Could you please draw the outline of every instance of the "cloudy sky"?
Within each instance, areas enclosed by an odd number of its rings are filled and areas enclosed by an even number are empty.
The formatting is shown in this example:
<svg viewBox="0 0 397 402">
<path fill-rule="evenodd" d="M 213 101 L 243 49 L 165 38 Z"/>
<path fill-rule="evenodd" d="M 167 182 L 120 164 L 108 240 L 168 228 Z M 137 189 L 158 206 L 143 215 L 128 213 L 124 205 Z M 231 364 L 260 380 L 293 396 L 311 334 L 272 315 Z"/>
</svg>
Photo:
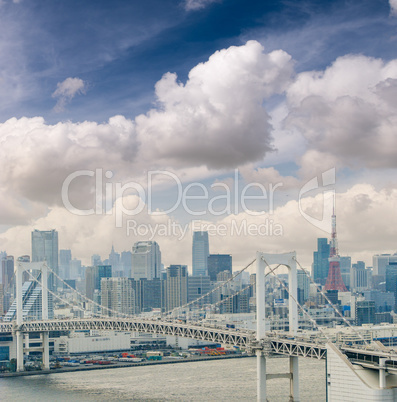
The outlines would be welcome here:
<svg viewBox="0 0 397 402">
<path fill-rule="evenodd" d="M 397 231 L 397 0 L 376 0 L 290 1 L 192 0 L 102 1 L 0 0 L 0 249 L 14 255 L 30 254 L 30 234 L 33 229 L 58 229 L 60 248 L 71 248 L 73 256 L 87 263 L 94 252 L 106 258 L 113 243 L 117 251 L 130 250 L 135 241 L 153 239 L 159 242 L 165 265 L 176 262 L 191 265 L 191 230 L 210 229 L 210 252 L 232 253 L 236 270 L 250 261 L 257 250 L 268 252 L 297 251 L 299 260 L 309 268 L 317 237 L 329 237 L 329 196 L 335 190 L 340 253 L 371 264 L 372 254 L 397 251 Z"/>
</svg>

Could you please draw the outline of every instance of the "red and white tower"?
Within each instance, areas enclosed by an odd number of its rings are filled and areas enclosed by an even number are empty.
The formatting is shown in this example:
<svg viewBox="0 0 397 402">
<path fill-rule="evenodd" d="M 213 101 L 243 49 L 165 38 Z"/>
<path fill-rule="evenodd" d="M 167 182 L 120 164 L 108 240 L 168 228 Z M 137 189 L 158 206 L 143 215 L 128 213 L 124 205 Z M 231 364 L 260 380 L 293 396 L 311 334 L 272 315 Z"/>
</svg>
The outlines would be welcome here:
<svg viewBox="0 0 397 402">
<path fill-rule="evenodd" d="M 325 285 L 324 290 L 337 290 L 342 292 L 346 292 L 347 290 L 342 278 L 340 268 L 340 258 L 338 250 L 338 246 L 336 228 L 336 216 L 333 210 L 332 221 L 332 231 L 330 245 L 329 270 L 327 280 Z"/>
</svg>

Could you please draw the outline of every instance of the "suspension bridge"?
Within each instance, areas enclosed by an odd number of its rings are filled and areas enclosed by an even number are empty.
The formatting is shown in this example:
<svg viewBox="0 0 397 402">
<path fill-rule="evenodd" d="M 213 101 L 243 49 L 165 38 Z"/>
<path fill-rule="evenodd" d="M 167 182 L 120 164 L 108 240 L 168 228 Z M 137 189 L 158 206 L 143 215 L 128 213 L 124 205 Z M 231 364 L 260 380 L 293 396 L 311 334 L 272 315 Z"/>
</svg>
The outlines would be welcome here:
<svg viewBox="0 0 397 402">
<path fill-rule="evenodd" d="M 49 371 L 49 331 L 101 330 L 160 334 L 188 338 L 241 347 L 256 355 L 257 361 L 257 401 L 267 401 L 266 381 L 275 378 L 287 378 L 290 383 L 290 401 L 299 401 L 299 358 L 327 359 L 337 366 L 340 359 L 352 370 L 353 364 L 376 374 L 376 388 L 372 387 L 378 398 L 368 400 L 397 400 L 397 388 L 391 386 L 397 375 L 397 354 L 376 343 L 370 343 L 357 331 L 358 338 L 362 338 L 362 345 L 350 346 L 333 344 L 326 334 L 321 338 L 299 332 L 298 323 L 298 308 L 317 327 L 313 319 L 299 303 L 297 299 L 297 264 L 296 253 L 272 254 L 258 252 L 255 259 L 221 286 L 232 280 L 256 262 L 256 279 L 255 283 L 256 295 L 256 331 L 207 324 L 188 319 L 185 323 L 175 319 L 178 313 L 189 310 L 191 306 L 218 289 L 218 287 L 194 301 L 179 307 L 158 317 L 148 318 L 137 316 L 129 316 L 97 305 L 109 315 L 88 318 L 70 319 L 48 319 L 48 294 L 68 304 L 46 286 L 48 274 L 52 274 L 62 281 L 45 263 L 26 263 L 18 262 L 15 272 L 16 284 L 16 312 L 14 321 L 0 323 L 0 334 L 12 335 L 16 342 L 17 371 L 24 371 L 24 353 L 29 352 L 29 334 L 33 333 L 40 334 L 42 347 L 35 347 L 35 351 L 41 351 L 43 355 L 43 368 Z M 265 277 L 272 273 L 289 295 L 289 332 L 266 332 Z M 40 280 L 29 272 L 33 269 L 40 270 L 42 320 L 23 320 L 22 274 L 27 271 L 34 281 Z M 272 354 L 289 356 L 289 373 L 267 373 L 267 359 Z M 331 391 L 329 400 L 345 400 L 339 398 L 338 376 L 328 372 L 327 383 Z M 285 266 L 288 270 L 288 286 L 275 274 L 278 266 Z M 343 320 L 344 318 L 324 293 L 330 304 Z M 345 395 L 354 395 L 353 384 Z M 85 296 L 77 292 L 80 298 L 88 300 Z M 373 395 L 367 390 L 365 396 Z M 330 382 L 331 374 L 334 381 Z M 396 399 L 386 399 L 391 396 Z"/>
</svg>

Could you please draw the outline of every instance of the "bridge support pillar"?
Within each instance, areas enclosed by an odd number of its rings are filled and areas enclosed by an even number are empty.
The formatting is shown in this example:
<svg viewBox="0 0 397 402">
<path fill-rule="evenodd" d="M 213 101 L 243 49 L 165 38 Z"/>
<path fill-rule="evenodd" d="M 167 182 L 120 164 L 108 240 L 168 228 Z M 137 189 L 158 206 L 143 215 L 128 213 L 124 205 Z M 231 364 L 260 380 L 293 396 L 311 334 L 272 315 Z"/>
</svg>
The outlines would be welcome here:
<svg viewBox="0 0 397 402">
<path fill-rule="evenodd" d="M 49 333 L 48 331 L 41 333 L 42 341 L 43 352 L 42 357 L 43 368 L 44 370 L 48 370 L 50 369 L 49 352 Z"/>
<path fill-rule="evenodd" d="M 290 380 L 290 401 L 297 402 L 299 402 L 300 398 L 299 393 L 299 375 L 298 356 L 290 356 L 289 361 L 291 377 Z"/>
<path fill-rule="evenodd" d="M 18 373 L 19 372 L 24 371 L 24 339 L 23 334 L 21 331 L 17 330 L 15 333 L 16 337 L 16 347 L 17 365 L 16 369 Z"/>
<path fill-rule="evenodd" d="M 266 402 L 267 400 L 266 380 L 267 376 L 266 371 L 266 358 L 261 350 L 257 350 L 256 352 L 257 358 L 257 400 L 261 402 Z"/>
</svg>

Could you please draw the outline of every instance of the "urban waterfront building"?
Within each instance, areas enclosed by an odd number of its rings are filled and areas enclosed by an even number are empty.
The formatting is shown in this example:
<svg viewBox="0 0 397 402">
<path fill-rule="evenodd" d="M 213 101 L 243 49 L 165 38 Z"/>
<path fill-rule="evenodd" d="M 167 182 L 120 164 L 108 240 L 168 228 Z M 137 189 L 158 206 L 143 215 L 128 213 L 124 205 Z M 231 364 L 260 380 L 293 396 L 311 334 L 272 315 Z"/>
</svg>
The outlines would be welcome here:
<svg viewBox="0 0 397 402">
<path fill-rule="evenodd" d="M 232 256 L 228 254 L 210 254 L 208 257 L 208 277 L 209 275 L 211 281 L 216 281 L 217 274 L 224 271 L 228 271 L 232 272 Z"/>
<path fill-rule="evenodd" d="M 58 232 L 55 230 L 44 231 L 34 230 L 31 235 L 32 258 L 32 262 L 37 262 L 46 261 L 49 268 L 59 275 L 58 256 Z M 54 276 L 51 272 L 48 277 L 48 288 L 53 291 L 56 287 L 58 280 L 56 280 Z"/>
<path fill-rule="evenodd" d="M 134 244 L 132 251 L 132 268 L 131 277 L 136 280 L 145 278 L 149 280 L 156 278 L 160 278 L 161 266 L 161 254 L 159 246 L 157 242 L 153 241 L 142 241 Z"/>
<path fill-rule="evenodd" d="M 170 265 L 166 271 L 166 306 L 167 312 L 175 308 L 183 305 L 187 303 L 187 265 Z"/>
<path fill-rule="evenodd" d="M 297 297 L 298 295 L 298 301 L 300 304 L 304 304 L 309 298 L 310 286 L 310 277 L 309 273 L 304 271 L 298 268 L 297 273 L 297 282 L 298 292 Z"/>
<path fill-rule="evenodd" d="M 360 300 L 362 301 L 357 301 L 355 305 L 355 325 L 360 326 L 364 324 L 368 324 L 375 323 L 375 301 L 365 300 Z"/>
<path fill-rule="evenodd" d="M 192 270 L 193 276 L 204 276 L 208 275 L 208 265 L 209 249 L 209 245 L 208 232 L 202 231 L 193 233 L 192 258 Z"/>
<path fill-rule="evenodd" d="M 201 297 L 209 292 L 211 287 L 211 282 L 209 276 L 188 276 L 188 302 L 191 302 Z M 209 296 L 206 297 L 199 301 L 195 306 L 202 306 L 210 303 Z"/>
<path fill-rule="evenodd" d="M 95 301 L 94 299 L 95 291 L 99 292 L 99 296 L 100 294 L 101 287 L 101 282 L 102 278 L 108 278 L 112 277 L 112 267 L 109 265 L 100 265 L 92 267 L 86 267 L 85 273 L 86 293 L 86 297 L 90 299 Z"/>
<path fill-rule="evenodd" d="M 128 278 L 123 278 L 103 277 L 101 280 L 101 304 L 104 308 L 103 309 L 102 314 L 114 317 L 116 316 L 131 315 L 135 314 L 135 292 L 133 288 L 132 279 Z"/>
<path fill-rule="evenodd" d="M 143 278 L 138 280 L 133 280 L 133 286 L 135 291 L 136 313 L 153 311 L 151 310 L 155 309 L 164 311 L 166 302 L 165 291 L 165 280 L 157 278 L 150 280 Z"/>
</svg>

